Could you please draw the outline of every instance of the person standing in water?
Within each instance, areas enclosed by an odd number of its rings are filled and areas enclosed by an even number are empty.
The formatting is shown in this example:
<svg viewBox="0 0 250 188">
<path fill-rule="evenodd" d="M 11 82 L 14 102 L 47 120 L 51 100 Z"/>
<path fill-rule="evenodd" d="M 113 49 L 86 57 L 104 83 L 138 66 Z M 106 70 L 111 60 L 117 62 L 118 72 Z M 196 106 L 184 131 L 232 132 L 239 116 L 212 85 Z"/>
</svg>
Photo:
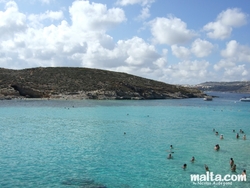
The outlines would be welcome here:
<svg viewBox="0 0 250 188">
<path fill-rule="evenodd" d="M 204 166 L 206 171 L 209 171 L 209 169 L 207 165 L 205 164 Z"/>
<path fill-rule="evenodd" d="M 170 153 L 167 158 L 169 159 L 173 159 L 173 157 Z"/>
<path fill-rule="evenodd" d="M 242 173 L 243 176 L 246 176 L 246 170 L 244 169 Z"/>
<path fill-rule="evenodd" d="M 185 170 L 187 166 L 187 164 L 185 164 L 181 167 Z"/>
<path fill-rule="evenodd" d="M 236 136 L 237 140 L 239 137 L 239 133 L 237 133 Z"/>
<path fill-rule="evenodd" d="M 218 151 L 220 148 L 219 144 L 216 144 L 214 148 L 214 149 Z"/>
<path fill-rule="evenodd" d="M 234 163 L 234 162 L 233 158 L 230 158 L 230 163 L 231 169 L 233 167 Z"/>
<path fill-rule="evenodd" d="M 235 164 L 231 167 L 231 171 L 234 172 L 236 171 L 236 164 Z"/>
<path fill-rule="evenodd" d="M 195 160 L 194 155 L 191 159 L 191 162 L 194 162 Z"/>
</svg>

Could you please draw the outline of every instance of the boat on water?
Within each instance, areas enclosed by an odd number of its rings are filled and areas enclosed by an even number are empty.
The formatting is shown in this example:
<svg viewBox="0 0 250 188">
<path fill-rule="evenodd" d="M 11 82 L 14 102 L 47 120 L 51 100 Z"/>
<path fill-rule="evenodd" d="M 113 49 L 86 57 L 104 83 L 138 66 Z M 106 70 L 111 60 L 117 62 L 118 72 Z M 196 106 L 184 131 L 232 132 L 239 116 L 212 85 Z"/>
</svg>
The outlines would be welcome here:
<svg viewBox="0 0 250 188">
<path fill-rule="evenodd" d="M 244 97 L 240 99 L 240 101 L 245 102 L 250 102 L 250 97 Z"/>
<path fill-rule="evenodd" d="M 204 101 L 212 101 L 213 100 L 212 96 L 206 96 L 202 99 L 204 99 Z"/>
</svg>

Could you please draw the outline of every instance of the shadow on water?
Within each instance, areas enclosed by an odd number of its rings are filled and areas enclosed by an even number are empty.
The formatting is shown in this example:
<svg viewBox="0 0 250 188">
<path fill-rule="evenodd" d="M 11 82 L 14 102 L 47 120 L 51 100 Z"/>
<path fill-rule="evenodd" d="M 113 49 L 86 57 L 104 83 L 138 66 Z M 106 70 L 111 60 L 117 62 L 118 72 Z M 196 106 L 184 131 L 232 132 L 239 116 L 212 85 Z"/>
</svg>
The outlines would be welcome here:
<svg viewBox="0 0 250 188">
<path fill-rule="evenodd" d="M 72 178 L 68 179 L 62 182 L 62 185 L 69 186 L 78 186 L 82 188 L 107 188 L 107 186 L 101 184 L 94 181 L 95 180 L 89 179 L 77 179 Z"/>
</svg>

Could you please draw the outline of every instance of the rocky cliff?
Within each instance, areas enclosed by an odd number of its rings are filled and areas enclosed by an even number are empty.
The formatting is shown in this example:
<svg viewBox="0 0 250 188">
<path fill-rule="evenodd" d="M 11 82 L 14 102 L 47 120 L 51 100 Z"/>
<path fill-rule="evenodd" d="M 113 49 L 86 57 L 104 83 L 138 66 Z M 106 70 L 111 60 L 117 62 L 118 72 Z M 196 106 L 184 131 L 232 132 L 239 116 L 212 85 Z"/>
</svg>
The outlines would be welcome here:
<svg viewBox="0 0 250 188">
<path fill-rule="evenodd" d="M 0 99 L 23 98 L 54 98 L 77 99 L 177 99 L 182 98 L 203 97 L 204 95 L 199 89 L 187 88 L 180 86 L 176 86 L 128 74 L 96 69 L 82 68 L 58 67 L 51 67 L 47 68 L 35 68 L 19 70 L 0 69 Z"/>
</svg>

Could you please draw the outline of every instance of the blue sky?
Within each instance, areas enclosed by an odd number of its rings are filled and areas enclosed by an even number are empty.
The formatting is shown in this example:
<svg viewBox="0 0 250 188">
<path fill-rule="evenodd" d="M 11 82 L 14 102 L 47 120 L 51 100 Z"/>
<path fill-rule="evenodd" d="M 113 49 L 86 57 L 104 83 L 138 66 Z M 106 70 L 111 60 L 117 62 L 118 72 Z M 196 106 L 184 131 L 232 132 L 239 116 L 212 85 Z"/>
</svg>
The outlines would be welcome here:
<svg viewBox="0 0 250 188">
<path fill-rule="evenodd" d="M 4 68 L 17 69 L 36 67 L 53 67 L 58 66 L 95 68 L 129 73 L 140 76 L 173 84 L 197 84 L 207 81 L 245 81 L 250 80 L 250 8 L 248 0 L 237 1 L 233 0 L 210 1 L 190 0 L 101 0 L 86 1 L 82 0 L 71 1 L 47 0 L 0 0 L 0 67 Z"/>
</svg>

